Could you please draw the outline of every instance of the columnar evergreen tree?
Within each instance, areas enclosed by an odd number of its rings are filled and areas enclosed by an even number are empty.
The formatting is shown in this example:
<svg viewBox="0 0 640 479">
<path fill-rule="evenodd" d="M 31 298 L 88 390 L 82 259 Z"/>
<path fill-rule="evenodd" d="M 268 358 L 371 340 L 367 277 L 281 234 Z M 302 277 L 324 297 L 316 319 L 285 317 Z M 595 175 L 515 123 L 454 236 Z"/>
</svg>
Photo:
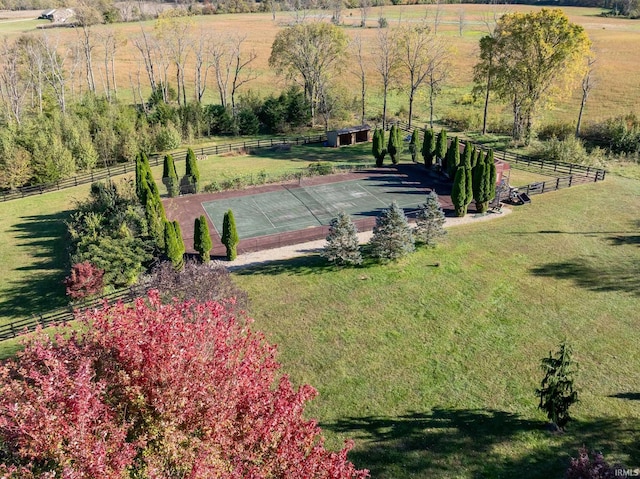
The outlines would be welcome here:
<svg viewBox="0 0 640 479">
<path fill-rule="evenodd" d="M 326 239 L 327 243 L 322 251 L 321 255 L 331 262 L 342 265 L 347 265 L 360 264 L 362 260 L 356 227 L 349 216 L 344 212 L 340 212 L 337 217 L 332 219 L 330 225 L 329 233 Z"/>
<path fill-rule="evenodd" d="M 402 151 L 402 134 L 400 129 L 394 124 L 391 128 L 389 134 L 389 138 L 387 150 L 391 158 L 392 163 L 395 165 L 399 163 L 400 155 Z"/>
<path fill-rule="evenodd" d="M 446 163 L 445 165 L 445 160 L 448 147 L 447 135 L 446 130 L 442 129 L 437 136 L 435 151 L 435 156 L 437 161 L 439 161 L 443 171 L 447 171 L 445 169 Z"/>
<path fill-rule="evenodd" d="M 181 233 L 180 227 L 177 221 L 165 221 L 165 253 L 168 258 L 176 269 L 181 270 L 184 263 L 184 258 L 185 248 Z"/>
<path fill-rule="evenodd" d="M 461 160 L 461 164 L 466 168 L 471 169 L 472 167 L 472 152 L 473 148 L 470 142 L 466 140 L 464 149 Z"/>
<path fill-rule="evenodd" d="M 431 168 L 433 165 L 433 161 L 436 148 L 436 140 L 434 130 L 430 128 L 425 128 L 424 139 L 421 152 L 424 160 L 424 163 L 427 168 Z"/>
<path fill-rule="evenodd" d="M 466 195 L 466 201 L 467 207 L 472 202 L 473 198 L 473 171 L 469 168 L 462 167 L 465 171 L 466 179 L 465 177 Z"/>
<path fill-rule="evenodd" d="M 179 193 L 179 184 L 178 177 L 173 157 L 169 154 L 164 157 L 163 174 L 162 180 L 167 189 L 169 197 L 177 197 Z"/>
<path fill-rule="evenodd" d="M 437 239 L 447 233 L 444 228 L 445 220 L 445 215 L 439 203 L 438 197 L 435 191 L 431 191 L 426 197 L 426 201 L 419 209 L 416 222 L 416 227 L 414 230 L 414 235 L 417 240 L 430 247 L 435 247 L 437 243 Z"/>
<path fill-rule="evenodd" d="M 197 164 L 197 160 L 194 152 L 190 147 L 187 152 L 186 161 L 186 172 L 185 174 L 189 181 L 193 186 L 195 192 L 198 192 L 200 176 Z"/>
<path fill-rule="evenodd" d="M 139 152 L 136 158 L 136 174 L 135 178 L 136 194 L 142 206 L 146 203 L 146 193 L 147 189 L 146 186 L 148 178 L 152 178 L 151 171 L 147 156 L 144 152 Z"/>
<path fill-rule="evenodd" d="M 377 218 L 370 243 L 373 256 L 385 260 L 394 260 L 413 252 L 415 248 L 415 242 L 411 228 L 403 211 L 394 200 L 389 209 L 384 209 L 378 218 Z"/>
<path fill-rule="evenodd" d="M 573 376 L 576 370 L 572 357 L 572 349 L 565 341 L 560 344 L 559 349 L 555 356 L 550 352 L 549 357 L 541 359 L 541 366 L 545 374 L 540 389 L 535 390 L 540 399 L 539 408 L 543 410 L 553 425 L 562 430 L 570 419 L 569 410 L 571 405 L 578 401 L 578 394 L 574 387 L 574 381 Z"/>
<path fill-rule="evenodd" d="M 476 164 L 477 166 L 479 156 L 481 151 L 474 146 L 473 147 L 471 157 L 471 168 L 475 168 Z"/>
<path fill-rule="evenodd" d="M 384 147 L 384 130 L 376 128 L 374 131 L 372 145 L 372 153 L 376 161 L 376 166 L 380 168 L 383 164 L 384 158 L 386 155 L 386 150 Z"/>
<path fill-rule="evenodd" d="M 411 154 L 412 160 L 412 162 L 416 163 L 417 150 L 418 134 L 418 130 L 417 128 L 413 130 L 410 141 L 409 146 L 409 150 Z"/>
<path fill-rule="evenodd" d="M 450 178 L 454 178 L 457 170 L 460 165 L 459 139 L 456 135 L 450 143 L 447 153 L 446 157 L 447 171 Z"/>
<path fill-rule="evenodd" d="M 480 213 L 484 213 L 488 210 L 489 194 L 487 190 L 488 185 L 487 178 L 489 177 L 488 166 L 484 161 L 480 161 L 473 169 L 473 197 L 476 203 L 476 210 Z"/>
<path fill-rule="evenodd" d="M 488 188 L 489 188 L 489 201 L 493 200 L 496 196 L 496 192 L 497 172 L 495 163 L 494 158 L 493 150 L 489 150 L 485 158 L 485 162 L 489 165 L 489 176 L 490 176 Z"/>
<path fill-rule="evenodd" d="M 452 192 L 451 196 L 453 204 L 455 208 L 455 213 L 457 217 L 464 217 L 467 211 L 467 207 L 470 202 L 472 197 L 468 196 L 468 190 L 467 183 L 469 175 L 464 167 L 459 167 L 456 172 L 452 189 Z"/>
<path fill-rule="evenodd" d="M 227 254 L 226 256 L 228 261 L 232 261 L 236 259 L 237 255 L 237 247 L 239 240 L 234 217 L 232 210 L 228 210 L 224 215 L 223 224 L 223 231 L 221 241 L 225 245 Z"/>
<path fill-rule="evenodd" d="M 200 255 L 202 263 L 207 263 L 210 259 L 210 251 L 212 248 L 212 241 L 205 215 L 202 215 L 195 219 L 194 230 L 194 248 Z"/>
</svg>

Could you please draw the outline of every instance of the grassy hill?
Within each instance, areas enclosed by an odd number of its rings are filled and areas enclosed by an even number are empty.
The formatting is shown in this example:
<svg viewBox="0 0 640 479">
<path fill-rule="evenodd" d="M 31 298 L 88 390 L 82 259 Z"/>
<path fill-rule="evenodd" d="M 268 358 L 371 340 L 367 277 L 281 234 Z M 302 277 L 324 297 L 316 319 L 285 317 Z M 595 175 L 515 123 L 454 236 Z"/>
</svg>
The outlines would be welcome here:
<svg viewBox="0 0 640 479">
<path fill-rule="evenodd" d="M 280 359 L 296 383 L 312 383 L 321 393 L 308 409 L 309 416 L 319 418 L 331 446 L 338 447 L 344 438 L 356 438 L 356 447 L 350 456 L 359 467 L 369 468 L 375 478 L 561 477 L 570 457 L 582 445 L 603 451 L 608 459 L 634 465 L 640 456 L 640 355 L 637 348 L 640 263 L 640 182 L 613 177 L 604 182 L 535 197 L 532 204 L 496 221 L 452 228 L 445 242 L 434 250 L 423 250 L 397 263 L 336 270 L 317 257 L 286 261 L 236 273 L 236 281 L 250 292 L 255 328 L 266 331 L 269 340 L 279 345 Z M 538 411 L 534 391 L 542 377 L 538 362 L 566 338 L 573 346 L 580 366 L 577 382 L 581 399 L 574 411 L 576 419 L 565 435 L 553 435 L 545 430 L 545 417 Z"/>
</svg>

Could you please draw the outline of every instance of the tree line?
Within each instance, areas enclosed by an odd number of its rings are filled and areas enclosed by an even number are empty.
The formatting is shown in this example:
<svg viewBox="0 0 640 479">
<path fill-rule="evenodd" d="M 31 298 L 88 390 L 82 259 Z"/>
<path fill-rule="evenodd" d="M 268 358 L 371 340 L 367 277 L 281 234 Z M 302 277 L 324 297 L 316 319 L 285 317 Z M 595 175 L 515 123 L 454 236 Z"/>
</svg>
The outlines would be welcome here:
<svg viewBox="0 0 640 479">
<path fill-rule="evenodd" d="M 281 95 L 261 98 L 247 89 L 256 77 L 253 67 L 257 54 L 248 48 L 243 35 L 219 35 L 196 28 L 192 19 L 173 10 L 159 18 L 152 29 L 141 27 L 139 35 L 130 39 L 137 53 L 140 66 L 137 72 L 129 72 L 129 90 L 133 95 L 133 105 L 124 105 L 119 99 L 122 86 L 116 83 L 115 57 L 123 48 L 112 30 L 95 31 L 90 20 L 78 27 L 76 42 L 63 46 L 50 34 L 28 35 L 4 42 L 0 78 L 0 97 L 3 106 L 0 135 L 0 188 L 60 179 L 77 171 L 133 159 L 138 151 L 166 150 L 207 134 L 254 134 L 260 131 L 279 132 L 312 124 L 328 126 L 355 114 L 364 122 L 378 115 L 366 109 L 373 75 L 382 92 L 382 113 L 379 118 L 385 127 L 388 120 L 388 95 L 392 88 L 405 93 L 410 126 L 417 97 L 426 92 L 430 124 L 432 128 L 438 97 L 450 76 L 451 50 L 437 30 L 437 22 L 419 21 L 378 29 L 375 41 L 366 45 L 359 34 L 350 42 L 343 29 L 333 23 L 304 21 L 279 30 L 273 43 L 268 64 L 291 85 Z M 545 102 L 582 78 L 582 109 L 594 82 L 589 81 L 594 58 L 583 27 L 570 23 L 562 11 L 543 9 L 537 12 L 507 14 L 495 19 L 489 34 L 480 39 L 480 53 L 474 72 L 475 94 L 485 98 L 483 133 L 487 130 L 487 114 L 496 100 L 510 107 L 513 117 L 512 137 L 527 144 L 531 138 L 537 113 Z M 360 93 L 358 101 L 346 99 L 342 89 L 346 72 L 358 79 Z M 211 88 L 219 101 L 215 104 L 203 103 Z M 49 140 L 54 148 L 42 148 Z"/>
</svg>

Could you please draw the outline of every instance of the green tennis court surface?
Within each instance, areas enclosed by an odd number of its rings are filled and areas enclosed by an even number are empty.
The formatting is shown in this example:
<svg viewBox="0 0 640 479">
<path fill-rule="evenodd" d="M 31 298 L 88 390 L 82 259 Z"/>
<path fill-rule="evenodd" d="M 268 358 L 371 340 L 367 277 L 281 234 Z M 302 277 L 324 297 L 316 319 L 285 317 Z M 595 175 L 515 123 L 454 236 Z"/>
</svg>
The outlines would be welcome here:
<svg viewBox="0 0 640 479">
<path fill-rule="evenodd" d="M 230 209 L 233 211 L 239 238 L 244 239 L 297 230 L 329 224 L 331 219 L 340 211 L 344 211 L 355 218 L 376 215 L 395 200 L 399 206 L 410 210 L 416 208 L 425 201 L 425 191 L 414 182 L 398 176 L 388 175 L 319 185 L 295 187 L 289 186 L 277 191 L 211 201 L 201 204 L 221 235 L 224 213 Z"/>
</svg>

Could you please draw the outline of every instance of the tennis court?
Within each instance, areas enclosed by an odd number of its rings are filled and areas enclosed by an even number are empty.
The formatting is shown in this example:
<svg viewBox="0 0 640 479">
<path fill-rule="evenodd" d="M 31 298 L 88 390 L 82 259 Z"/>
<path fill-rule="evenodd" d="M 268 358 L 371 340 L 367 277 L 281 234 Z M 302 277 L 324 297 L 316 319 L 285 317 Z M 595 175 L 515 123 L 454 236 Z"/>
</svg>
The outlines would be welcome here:
<svg viewBox="0 0 640 479">
<path fill-rule="evenodd" d="M 414 210 L 425 201 L 426 190 L 420 183 L 399 175 L 378 175 L 361 179 L 335 182 L 316 185 L 284 185 L 279 190 L 256 194 L 215 200 L 202 203 L 203 207 L 219 234 L 221 234 L 224 214 L 229 209 L 233 211 L 239 237 L 245 239 L 327 225 L 341 211 L 345 211 L 355 219 L 376 216 L 394 200 L 406 211 Z"/>
</svg>

